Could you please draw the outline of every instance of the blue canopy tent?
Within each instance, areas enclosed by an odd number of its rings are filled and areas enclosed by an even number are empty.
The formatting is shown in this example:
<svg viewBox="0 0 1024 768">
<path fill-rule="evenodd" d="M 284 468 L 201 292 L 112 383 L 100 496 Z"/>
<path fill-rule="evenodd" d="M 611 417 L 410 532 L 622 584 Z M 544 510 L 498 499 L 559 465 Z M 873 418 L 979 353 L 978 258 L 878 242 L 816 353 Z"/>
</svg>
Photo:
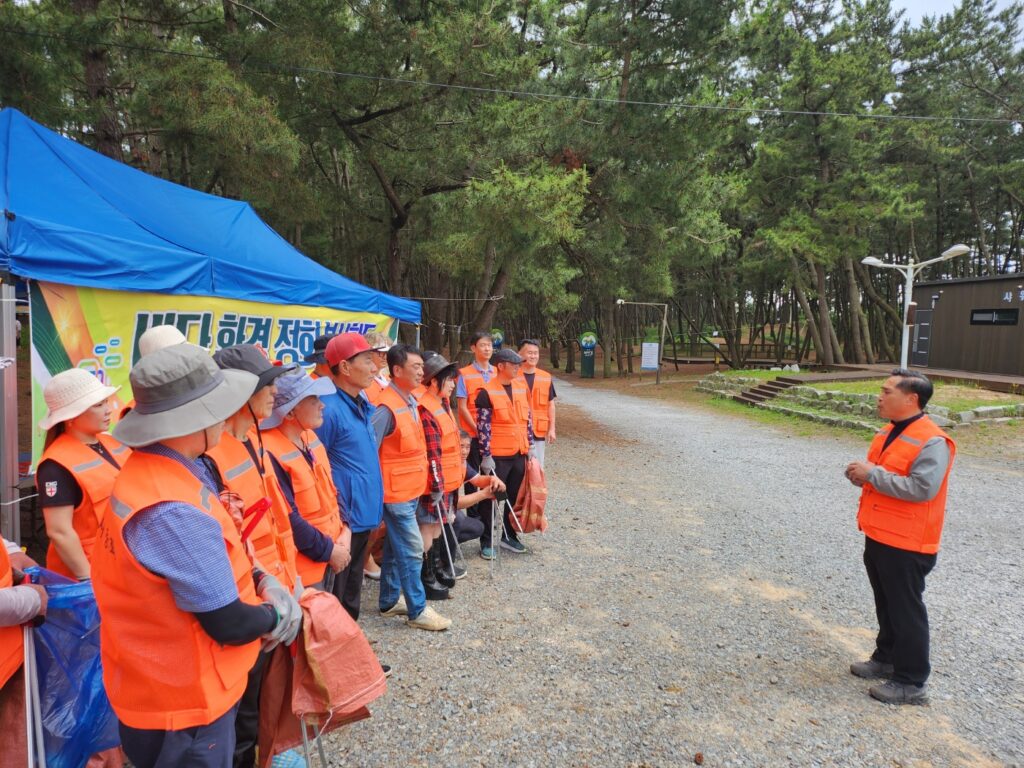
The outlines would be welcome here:
<svg viewBox="0 0 1024 768">
<path fill-rule="evenodd" d="M 0 111 L 0 209 L 0 269 L 26 278 L 78 286 L 157 293 L 212 296 L 276 304 L 291 304 L 387 315 L 409 323 L 419 323 L 422 312 L 418 303 L 374 290 L 331 271 L 301 254 L 262 221 L 249 204 L 206 194 L 154 177 L 97 153 L 38 124 L 13 108 Z"/>
</svg>

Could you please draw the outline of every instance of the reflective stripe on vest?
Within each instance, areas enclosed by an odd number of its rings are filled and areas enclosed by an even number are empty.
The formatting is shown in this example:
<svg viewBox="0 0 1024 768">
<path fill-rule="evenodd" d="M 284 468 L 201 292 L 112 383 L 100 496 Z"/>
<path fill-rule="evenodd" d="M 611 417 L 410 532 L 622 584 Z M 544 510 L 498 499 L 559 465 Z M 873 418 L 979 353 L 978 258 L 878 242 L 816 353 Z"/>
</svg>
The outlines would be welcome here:
<svg viewBox="0 0 1024 768">
<path fill-rule="evenodd" d="M 53 460 L 72 473 L 82 492 L 82 500 L 72 513 L 72 526 L 80 541 L 87 560 L 91 561 L 96 540 L 99 523 L 119 470 L 81 441 L 66 433 L 59 436 L 42 454 L 39 461 Z M 110 455 L 122 466 L 130 453 L 130 449 L 106 433 L 100 433 L 97 438 Z M 47 549 L 46 568 L 73 579 L 77 577 L 61 559 L 52 541 Z M 43 494 L 45 489 L 38 489 Z"/>
<path fill-rule="evenodd" d="M 296 507 L 304 520 L 333 541 L 341 534 L 342 527 L 337 500 L 337 491 L 332 480 L 325 452 L 321 460 L 313 443 L 322 448 L 311 431 L 305 432 L 303 436 L 309 443 L 314 462 L 311 467 L 301 451 L 295 447 L 291 440 L 277 428 L 262 433 L 266 449 L 274 455 L 288 474 L 292 484 Z M 296 567 L 304 585 L 309 585 L 319 582 L 324 578 L 326 563 L 313 561 L 297 550 L 296 555 Z"/>
<path fill-rule="evenodd" d="M 241 601 L 258 606 L 251 567 L 235 525 L 213 492 L 194 477 L 188 469 L 173 459 L 138 451 L 129 458 L 114 488 L 110 509 L 119 510 L 118 514 L 105 513 L 92 569 L 93 585 L 101 615 L 100 642 L 104 684 L 112 706 L 120 721 L 136 729 L 177 730 L 209 724 L 228 711 L 240 699 L 259 652 L 259 641 L 240 646 L 218 644 L 205 632 L 193 614 L 178 608 L 168 582 L 141 566 L 124 543 L 123 527 L 137 512 L 157 502 L 178 501 L 200 509 L 219 523 L 226 554 Z"/>
<path fill-rule="evenodd" d="M 858 514 L 858 527 L 871 539 L 900 549 L 928 554 L 935 554 L 939 548 L 945 512 L 948 480 L 955 456 L 956 446 L 950 437 L 926 416 L 908 425 L 902 434 L 883 451 L 885 440 L 892 428 L 890 423 L 875 436 L 868 453 L 868 461 L 881 466 L 888 472 L 908 476 L 925 443 L 935 437 L 943 437 L 949 448 L 949 463 L 939 491 L 931 500 L 923 502 L 904 501 L 878 492 L 868 483 L 863 485 Z"/>
<path fill-rule="evenodd" d="M 485 384 L 492 406 L 491 456 L 506 457 L 527 453 L 529 449 L 528 427 L 529 413 L 529 402 L 524 382 L 513 381 L 511 386 L 513 396 L 511 400 L 502 385 L 496 378 Z"/>
<path fill-rule="evenodd" d="M 228 489 L 241 497 L 247 511 L 266 497 L 271 503 L 270 510 L 259 519 L 248 538 L 254 548 L 257 560 L 271 574 L 275 576 L 289 589 L 294 588 L 296 581 L 296 552 L 288 515 L 291 507 L 280 488 L 268 455 L 263 456 L 263 472 L 254 464 L 244 443 L 226 431 L 217 445 L 206 453 L 214 460 Z M 248 435 L 251 445 L 258 445 L 255 428 Z"/>
<path fill-rule="evenodd" d="M 425 439 L 422 426 L 419 422 L 413 409 L 392 385 L 382 392 L 380 405 L 391 410 L 395 420 L 395 430 L 381 441 L 379 453 L 383 482 L 385 503 L 404 503 L 418 498 L 422 495 L 428 476 Z"/>
<path fill-rule="evenodd" d="M 22 665 L 24 658 L 23 631 L 21 626 L 14 626 L 0 627 L 0 690 Z M 13 571 L 4 541 L 0 540 L 0 589 L 6 589 L 13 586 Z M 13 733 L 7 736 L 12 737 Z"/>
<path fill-rule="evenodd" d="M 473 419 L 472 425 L 467 425 L 464 418 L 460 418 L 461 426 L 472 434 L 476 434 L 477 407 L 475 402 L 478 391 L 485 386 L 484 375 L 471 363 L 459 370 L 467 396 L 466 402 Z M 495 379 L 496 373 L 492 370 L 490 374 L 491 380 Z"/>
<path fill-rule="evenodd" d="M 441 432 L 441 469 L 444 492 L 449 493 L 454 492 L 463 484 L 465 474 L 462 464 L 459 430 L 454 417 L 436 394 L 428 390 L 419 395 L 419 401 L 435 419 Z M 430 478 L 428 478 L 424 494 L 430 494 Z"/>
<path fill-rule="evenodd" d="M 551 383 L 552 379 L 550 374 L 536 367 L 534 374 L 533 388 L 529 387 L 524 374 L 520 374 L 518 378 L 527 389 L 533 421 L 532 425 L 535 438 L 545 438 L 549 430 L 550 425 L 549 408 Z"/>
</svg>

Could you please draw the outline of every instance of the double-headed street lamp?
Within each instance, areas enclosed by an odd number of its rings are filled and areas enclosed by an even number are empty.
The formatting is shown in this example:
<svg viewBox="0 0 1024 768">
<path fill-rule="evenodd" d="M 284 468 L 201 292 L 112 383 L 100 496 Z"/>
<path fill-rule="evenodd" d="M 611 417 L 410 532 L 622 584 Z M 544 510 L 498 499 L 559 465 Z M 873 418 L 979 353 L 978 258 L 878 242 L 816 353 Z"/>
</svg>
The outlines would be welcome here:
<svg viewBox="0 0 1024 768">
<path fill-rule="evenodd" d="M 960 256 L 970 253 L 970 248 L 962 244 L 956 244 L 945 251 L 938 257 L 917 264 L 912 260 L 906 264 L 901 264 L 885 262 L 876 257 L 870 256 L 863 259 L 861 263 L 868 266 L 894 269 L 903 273 L 905 277 L 904 306 L 900 368 L 908 368 L 909 340 L 909 329 L 910 309 L 912 302 L 913 283 L 917 273 L 925 267 Z"/>
<path fill-rule="evenodd" d="M 656 384 L 660 384 L 660 377 L 661 363 L 664 351 L 664 341 L 667 325 L 667 319 L 668 303 L 662 303 L 642 302 L 628 301 L 618 298 L 616 304 L 620 307 L 624 305 L 652 306 L 662 308 L 663 312 L 663 320 L 661 325 L 660 340 L 658 350 L 658 358 L 656 372 Z"/>
</svg>

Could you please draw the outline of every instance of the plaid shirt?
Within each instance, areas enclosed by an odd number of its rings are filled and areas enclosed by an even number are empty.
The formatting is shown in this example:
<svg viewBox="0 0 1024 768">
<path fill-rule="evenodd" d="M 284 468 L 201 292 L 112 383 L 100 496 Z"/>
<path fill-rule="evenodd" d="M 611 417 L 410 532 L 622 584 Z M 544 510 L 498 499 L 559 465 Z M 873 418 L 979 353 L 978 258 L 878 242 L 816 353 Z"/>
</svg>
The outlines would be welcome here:
<svg viewBox="0 0 1024 768">
<path fill-rule="evenodd" d="M 439 425 L 433 416 L 423 405 L 419 405 L 420 420 L 422 425 L 426 444 L 426 452 L 428 467 L 428 476 L 430 493 L 421 497 L 421 504 L 433 515 L 439 517 L 439 512 L 431 502 L 431 494 L 438 492 L 443 492 L 444 486 L 444 480 L 441 462 L 442 458 L 442 433 Z"/>
</svg>

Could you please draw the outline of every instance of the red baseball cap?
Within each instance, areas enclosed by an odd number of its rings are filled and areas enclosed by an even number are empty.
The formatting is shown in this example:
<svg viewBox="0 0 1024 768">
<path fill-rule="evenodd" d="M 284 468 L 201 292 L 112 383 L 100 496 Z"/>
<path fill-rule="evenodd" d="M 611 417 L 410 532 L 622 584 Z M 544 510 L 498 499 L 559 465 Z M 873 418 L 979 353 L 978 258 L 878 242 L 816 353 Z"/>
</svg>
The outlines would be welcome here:
<svg viewBox="0 0 1024 768">
<path fill-rule="evenodd" d="M 332 366 L 336 365 L 342 361 L 348 360 L 363 352 L 372 351 L 370 346 L 362 335 L 352 332 L 348 332 L 335 336 L 329 341 L 325 351 L 325 357 L 328 364 Z"/>
</svg>

